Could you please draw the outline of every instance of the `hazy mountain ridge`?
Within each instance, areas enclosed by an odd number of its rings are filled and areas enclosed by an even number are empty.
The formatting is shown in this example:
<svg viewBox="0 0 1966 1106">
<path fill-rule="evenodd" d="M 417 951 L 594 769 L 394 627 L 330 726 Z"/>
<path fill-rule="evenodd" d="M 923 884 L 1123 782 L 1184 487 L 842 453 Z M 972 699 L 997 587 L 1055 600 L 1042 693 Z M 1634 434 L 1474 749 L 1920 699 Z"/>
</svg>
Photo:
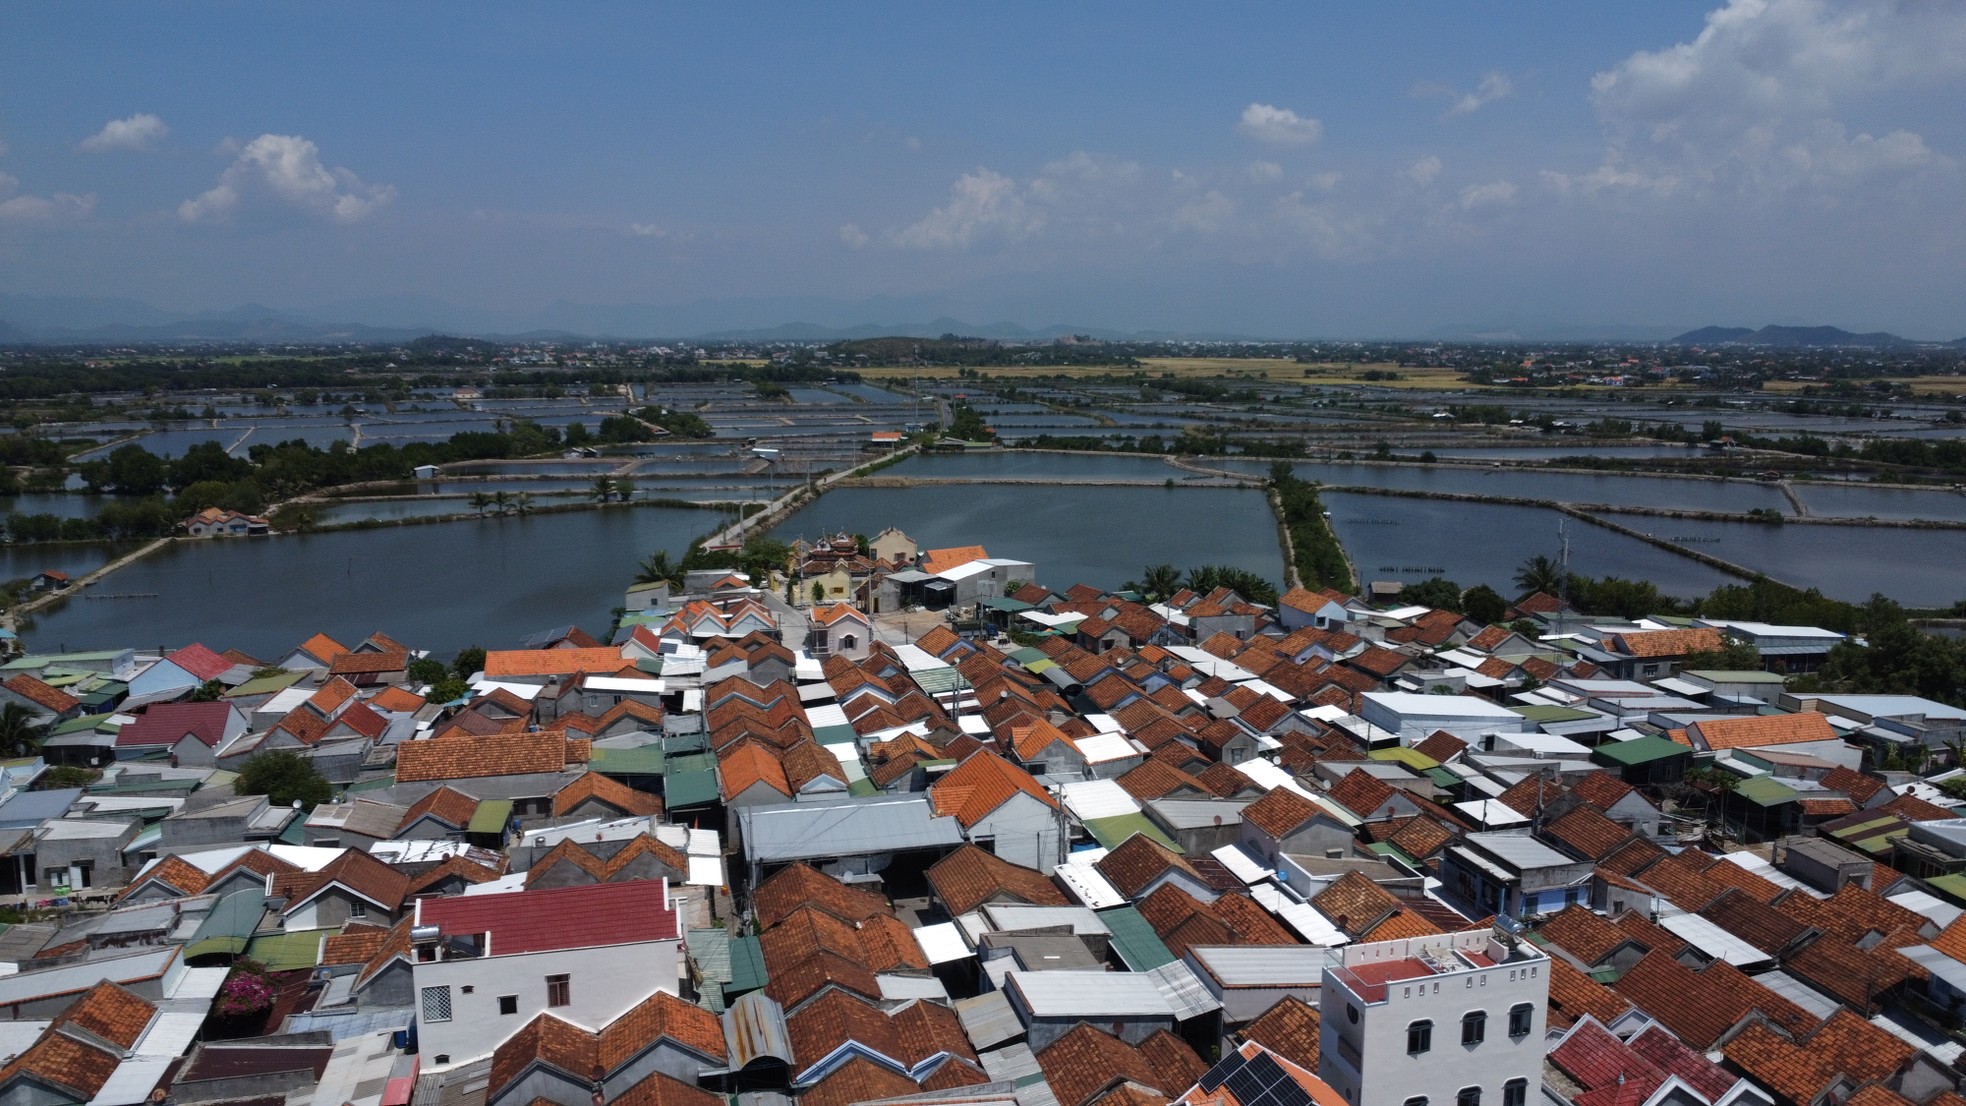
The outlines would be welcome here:
<svg viewBox="0 0 1966 1106">
<path fill-rule="evenodd" d="M 1704 345 L 1735 344 L 1793 348 L 1850 346 L 1883 348 L 1935 344 L 1956 346 L 1966 343 L 1966 339 L 1942 343 L 1923 342 L 1883 331 L 1856 333 L 1832 326 L 1785 326 L 1769 325 L 1756 330 L 1744 327 L 1708 326 L 1681 334 L 1671 339 L 1671 345 Z"/>
</svg>

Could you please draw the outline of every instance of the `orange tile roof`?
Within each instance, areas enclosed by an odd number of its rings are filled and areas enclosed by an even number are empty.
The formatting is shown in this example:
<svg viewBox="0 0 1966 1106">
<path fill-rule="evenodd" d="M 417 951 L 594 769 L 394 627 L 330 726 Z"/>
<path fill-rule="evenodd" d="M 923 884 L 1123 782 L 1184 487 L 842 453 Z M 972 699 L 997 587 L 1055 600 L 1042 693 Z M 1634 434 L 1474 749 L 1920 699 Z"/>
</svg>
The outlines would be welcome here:
<svg viewBox="0 0 1966 1106">
<path fill-rule="evenodd" d="M 940 573 L 989 556 L 981 544 L 924 551 L 921 570 L 931 574 Z"/>
<path fill-rule="evenodd" d="M 725 800 L 733 799 L 760 782 L 789 799 L 794 791 L 782 763 L 759 742 L 741 740 L 723 748 L 718 755 L 718 767 Z"/>
<path fill-rule="evenodd" d="M 720 1020 L 716 1015 L 667 992 L 657 991 L 650 997 L 616 1018 L 600 1031 L 598 1038 L 600 1064 L 605 1071 L 615 1071 L 657 1040 L 667 1038 L 719 1061 L 727 1059 L 727 1047 Z"/>
<path fill-rule="evenodd" d="M 936 813 L 940 815 L 954 815 L 964 828 L 972 827 L 995 811 L 1019 792 L 1032 796 L 1049 807 L 1056 808 L 1058 802 L 1025 771 L 986 749 L 970 756 L 930 787 L 929 794 Z"/>
<path fill-rule="evenodd" d="M 1273 839 L 1280 840 L 1325 811 L 1315 803 L 1287 787 L 1276 787 L 1243 809 L 1243 821 L 1254 826 Z"/>
<path fill-rule="evenodd" d="M 1686 730 L 1696 743 L 1695 747 L 1715 751 L 1808 742 L 1837 740 L 1839 736 L 1822 713 L 1812 711 L 1781 715 L 1712 719 L 1690 723 Z"/>
<path fill-rule="evenodd" d="M 105 980 L 91 987 L 55 1019 L 52 1027 L 76 1026 L 125 1050 L 132 1050 L 158 1010 L 156 1006 L 116 983 Z"/>
<path fill-rule="evenodd" d="M 59 714 L 81 707 L 81 700 L 29 674 L 23 673 L 5 681 L 3 686 L 17 695 L 39 706 Z"/>
<path fill-rule="evenodd" d="M 556 792 L 553 798 L 553 809 L 555 816 L 564 816 L 571 813 L 581 804 L 591 800 L 610 806 L 628 816 L 649 816 L 661 813 L 663 806 L 661 799 L 646 792 L 639 791 L 591 770 L 580 775 Z"/>
<path fill-rule="evenodd" d="M 485 674 L 488 679 L 549 676 L 569 676 L 576 673 L 611 674 L 633 667 L 615 647 L 530 650 L 497 650 L 486 653 Z"/>
<path fill-rule="evenodd" d="M 1253 1041 L 1309 1071 L 1317 1071 L 1320 1042 L 1320 1016 L 1317 1008 L 1294 996 L 1287 996 L 1278 1001 L 1260 1016 L 1237 1031 L 1237 1036 L 1244 1041 Z"/>
<path fill-rule="evenodd" d="M 439 786 L 410 806 L 398 828 L 399 833 L 427 814 L 456 829 L 465 829 L 479 804 L 478 800 L 447 786 Z"/>
<path fill-rule="evenodd" d="M 327 937 L 323 943 L 319 962 L 324 965 L 364 964 L 381 951 L 389 937 L 389 927 L 381 926 L 348 924 L 340 933 Z"/>
<path fill-rule="evenodd" d="M 348 652 L 347 648 L 323 633 L 317 633 L 297 647 L 296 651 L 305 653 L 326 665 L 340 656 Z"/>
<path fill-rule="evenodd" d="M 399 686 L 391 685 L 378 693 L 369 701 L 376 707 L 393 713 L 404 714 L 414 713 L 426 704 L 426 699 Z"/>
<path fill-rule="evenodd" d="M 1348 933 L 1356 935 L 1376 924 L 1401 905 L 1398 899 L 1362 872 L 1352 871 L 1341 877 L 1310 900 L 1313 907 Z"/>
<path fill-rule="evenodd" d="M 927 869 L 927 879 L 951 916 L 959 916 L 975 910 L 987 902 L 1008 900 L 1038 905 L 1065 906 L 1069 900 L 1043 873 L 1001 859 L 976 845 L 965 845 Z"/>
<path fill-rule="evenodd" d="M 885 899 L 866 890 L 850 886 L 803 863 L 796 863 L 779 870 L 759 885 L 753 895 L 753 908 L 761 930 L 770 928 L 805 906 L 812 905 L 848 922 L 858 922 L 889 911 Z"/>
<path fill-rule="evenodd" d="M 1550 957 L 1549 965 L 1550 972 L 1548 1006 L 1551 1026 L 1567 1025 L 1586 1015 L 1592 1016 L 1602 1023 L 1609 1024 L 1630 1010 L 1631 1004 L 1560 957 Z"/>
<path fill-rule="evenodd" d="M 464 884 L 477 885 L 499 878 L 503 873 L 501 869 L 490 868 L 462 856 L 452 856 L 441 863 L 413 877 L 408 890 L 409 897 L 414 898 L 451 879 L 461 880 Z"/>
<path fill-rule="evenodd" d="M 0 1086 L 6 1086 L 19 1076 L 25 1075 L 79 1092 L 83 1101 L 93 1098 L 122 1063 L 119 1056 L 49 1028 L 29 1047 L 0 1068 Z"/>
<path fill-rule="evenodd" d="M 466 737 L 443 737 L 406 741 L 397 746 L 396 779 L 402 783 L 560 772 L 569 764 L 587 761 L 590 743 L 583 739 L 568 739 L 564 731 L 552 730 Z"/>
<path fill-rule="evenodd" d="M 1721 633 L 1711 628 L 1685 629 L 1633 632 L 1614 635 L 1613 640 L 1617 651 L 1630 656 L 1644 658 L 1677 657 L 1692 653 L 1717 651 L 1725 645 Z"/>
</svg>

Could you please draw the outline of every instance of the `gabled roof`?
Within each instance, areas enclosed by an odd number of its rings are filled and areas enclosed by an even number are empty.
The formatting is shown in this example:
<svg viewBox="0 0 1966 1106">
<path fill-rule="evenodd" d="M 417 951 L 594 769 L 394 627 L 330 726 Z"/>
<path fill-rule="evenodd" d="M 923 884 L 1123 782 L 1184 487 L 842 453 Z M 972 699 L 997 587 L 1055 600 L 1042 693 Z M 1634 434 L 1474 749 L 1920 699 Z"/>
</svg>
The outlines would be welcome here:
<svg viewBox="0 0 1966 1106">
<path fill-rule="evenodd" d="M 616 883 L 425 899 L 419 900 L 420 924 L 437 926 L 444 936 L 490 934 L 489 956 L 496 957 L 562 949 L 602 947 L 679 938 L 679 916 L 667 901 L 666 880 L 632 880 Z"/>
<path fill-rule="evenodd" d="M 35 704 L 58 714 L 67 712 L 82 706 L 80 700 L 28 673 L 22 673 L 5 681 L 3 686 L 15 694 Z"/>
<path fill-rule="evenodd" d="M 613 674 L 631 665 L 615 647 L 527 650 L 495 650 L 487 652 L 484 671 L 488 679 L 536 677 L 557 675 L 570 676 L 576 673 Z"/>
<path fill-rule="evenodd" d="M 1178 871 L 1200 886 L 1208 883 L 1188 861 L 1144 833 L 1134 833 L 1094 864 L 1102 874 L 1123 896 L 1136 900 L 1146 888 L 1170 870 Z"/>
<path fill-rule="evenodd" d="M 975 845 L 965 845 L 928 868 L 927 878 L 949 913 L 954 916 L 970 913 L 987 902 L 1008 900 L 1039 905 L 1068 906 L 1067 897 L 1042 873 L 1004 860 Z"/>
<path fill-rule="evenodd" d="M 764 747 L 762 743 L 750 740 L 739 740 L 718 752 L 718 766 L 725 801 L 735 798 L 755 785 L 761 783 L 789 799 L 794 792 L 783 765 L 778 757 Z"/>
<path fill-rule="evenodd" d="M 298 889 L 282 912 L 290 914 L 297 908 L 333 887 L 340 887 L 391 913 L 401 908 L 409 889 L 409 876 L 364 852 L 351 848 L 343 851 L 341 856 L 315 872 L 302 891 Z"/>
<path fill-rule="evenodd" d="M 331 664 L 333 660 L 348 652 L 347 648 L 324 633 L 316 633 L 298 646 L 294 651 L 303 653 L 319 661 L 324 665 Z"/>
<path fill-rule="evenodd" d="M 1781 715 L 1732 717 L 1691 722 L 1686 729 L 1695 749 L 1719 751 L 1737 748 L 1751 748 L 1807 742 L 1838 740 L 1839 736 L 1822 713 L 1812 711 Z"/>
<path fill-rule="evenodd" d="M 1397 898 L 1362 872 L 1353 871 L 1345 874 L 1310 900 L 1312 906 L 1348 933 L 1356 936 L 1367 931 L 1402 905 Z"/>
<path fill-rule="evenodd" d="M 582 763 L 588 759 L 590 745 L 586 739 L 568 739 L 563 731 L 554 730 L 464 737 L 440 737 L 401 742 L 397 747 L 396 779 L 401 783 L 554 772 L 562 771 L 569 763 Z"/>
<path fill-rule="evenodd" d="M 480 804 L 478 800 L 447 786 L 438 786 L 408 808 L 398 828 L 399 833 L 407 829 L 414 823 L 427 815 L 457 830 L 465 830 Z"/>
<path fill-rule="evenodd" d="M 233 663 L 201 644 L 195 643 L 164 655 L 164 660 L 176 665 L 201 681 L 215 679 L 232 669 Z"/>
<path fill-rule="evenodd" d="M 867 890 L 850 886 L 803 863 L 795 863 L 779 870 L 758 886 L 752 895 L 752 905 L 760 930 L 768 929 L 809 904 L 845 921 L 858 922 L 889 911 L 885 900 Z"/>
<path fill-rule="evenodd" d="M 1614 989 L 1695 1049 L 1706 1051 L 1747 1015 L 1757 1010 L 1791 1032 L 1805 1032 L 1816 1024 L 1816 1018 L 1801 1007 L 1761 985 L 1721 960 L 1696 973 L 1659 950 L 1647 954 L 1613 984 Z"/>
<path fill-rule="evenodd" d="M 1320 1015 L 1316 1007 L 1294 996 L 1285 996 L 1256 1019 L 1238 1030 L 1236 1035 L 1243 1041 L 1252 1041 L 1314 1073 L 1318 1068 L 1320 1041 Z"/>
<path fill-rule="evenodd" d="M 1273 839 L 1280 840 L 1315 818 L 1326 814 L 1323 809 L 1309 799 L 1286 787 L 1276 787 L 1242 809 L 1242 819 Z"/>
<path fill-rule="evenodd" d="M 931 574 L 937 574 L 989 556 L 981 544 L 923 551 L 920 570 Z"/>
<path fill-rule="evenodd" d="M 579 775 L 553 795 L 553 812 L 555 816 L 564 816 L 571 813 L 583 803 L 593 801 L 612 807 L 627 816 L 646 816 L 660 814 L 663 802 L 655 796 L 629 787 L 592 770 Z"/>
<path fill-rule="evenodd" d="M 1699 628 L 1618 633 L 1612 636 L 1610 643 L 1614 650 L 1625 655 L 1640 658 L 1678 657 L 1697 652 L 1712 652 L 1720 650 L 1725 644 L 1720 632 L 1714 628 Z"/>
<path fill-rule="evenodd" d="M 929 793 L 936 815 L 953 815 L 964 828 L 970 828 L 987 817 L 1021 791 L 1054 809 L 1058 803 L 1029 774 L 993 752 L 985 750 L 973 754 L 929 787 Z"/>
<path fill-rule="evenodd" d="M 223 739 L 226 726 L 234 711 L 232 705 L 219 701 L 207 702 L 170 702 L 154 704 L 134 721 L 118 731 L 116 744 L 119 748 L 163 746 L 173 745 L 188 736 L 213 749 Z"/>
</svg>

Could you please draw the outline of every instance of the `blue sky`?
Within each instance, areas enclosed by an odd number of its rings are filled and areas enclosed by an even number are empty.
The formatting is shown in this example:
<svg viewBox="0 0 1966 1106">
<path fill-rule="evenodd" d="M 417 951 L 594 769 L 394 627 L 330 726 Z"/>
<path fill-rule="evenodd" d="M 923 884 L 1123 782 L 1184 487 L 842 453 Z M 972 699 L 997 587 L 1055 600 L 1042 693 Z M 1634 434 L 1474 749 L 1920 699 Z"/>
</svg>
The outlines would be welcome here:
<svg viewBox="0 0 1966 1106">
<path fill-rule="evenodd" d="M 1875 0 L 1660 0 L 1635 4 L 1085 5 L 253 5 L 9 5 L 0 24 L 0 292 L 137 298 L 176 311 L 252 302 L 401 323 L 446 314 L 466 325 L 555 321 L 600 304 L 685 305 L 733 325 L 920 321 L 939 313 L 974 321 L 1313 336 L 1424 335 L 1442 327 L 1827 323 L 1944 339 L 1966 334 L 1966 5 Z"/>
</svg>

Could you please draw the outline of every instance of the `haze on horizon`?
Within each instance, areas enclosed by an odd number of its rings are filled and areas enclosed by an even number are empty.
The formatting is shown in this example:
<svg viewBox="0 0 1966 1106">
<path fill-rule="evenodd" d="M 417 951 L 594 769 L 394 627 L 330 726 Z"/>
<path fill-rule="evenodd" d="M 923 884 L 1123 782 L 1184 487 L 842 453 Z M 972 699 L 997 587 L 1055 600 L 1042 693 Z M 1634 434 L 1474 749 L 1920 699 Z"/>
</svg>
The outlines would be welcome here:
<svg viewBox="0 0 1966 1106">
<path fill-rule="evenodd" d="M 1665 0 L 1643 4 L 1240 5 L 1197 12 L 1123 5 L 676 5 L 12 5 L 0 23 L 0 293 L 137 299 L 176 312 L 255 303 L 381 325 L 560 327 L 591 304 L 709 305 L 732 326 L 967 320 L 1286 336 L 1417 336 L 1455 325 L 1536 327 L 1826 324 L 1943 340 L 1966 335 L 1966 5 L 1930 0 Z"/>
</svg>

